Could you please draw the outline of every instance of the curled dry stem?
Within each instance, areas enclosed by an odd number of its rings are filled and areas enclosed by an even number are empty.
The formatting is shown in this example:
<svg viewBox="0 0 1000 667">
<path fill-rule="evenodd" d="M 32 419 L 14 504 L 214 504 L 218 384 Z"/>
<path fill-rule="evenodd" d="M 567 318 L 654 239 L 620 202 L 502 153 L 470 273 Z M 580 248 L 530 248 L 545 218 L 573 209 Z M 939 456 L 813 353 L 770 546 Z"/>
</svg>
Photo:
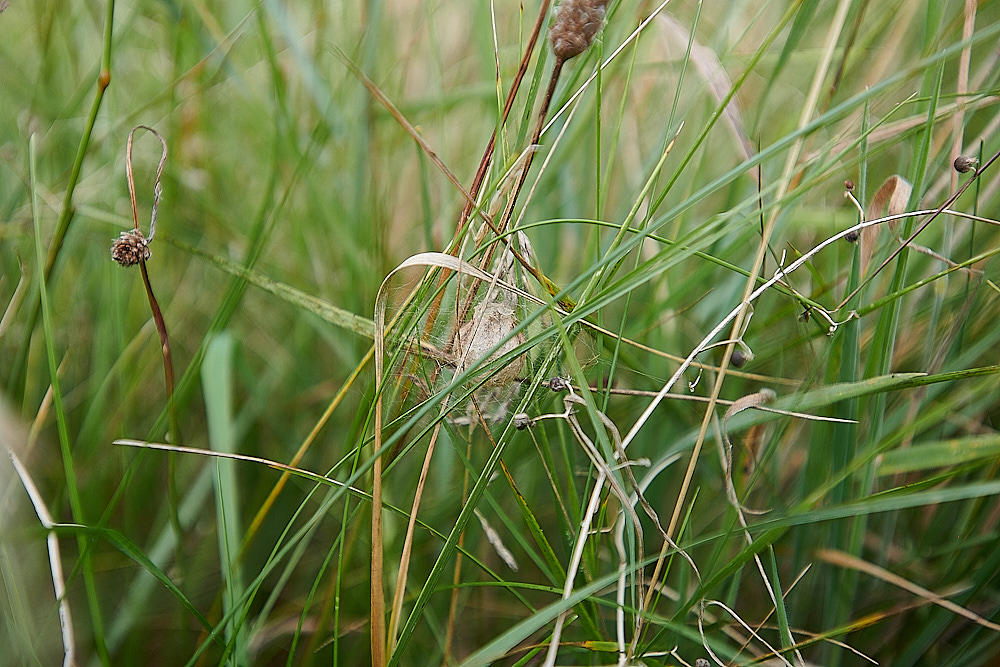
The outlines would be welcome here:
<svg viewBox="0 0 1000 667">
<path fill-rule="evenodd" d="M 761 515 L 765 514 L 771 510 L 756 510 L 745 507 L 738 498 L 733 480 L 733 462 L 732 445 L 728 430 L 728 423 L 730 418 L 746 409 L 755 408 L 774 401 L 776 397 L 775 391 L 766 388 L 756 393 L 745 396 L 732 403 L 726 411 L 723 419 L 722 432 L 724 448 L 723 455 L 724 480 L 728 499 L 731 504 L 741 516 L 741 522 L 745 528 L 746 524 L 741 514 Z"/>
<path fill-rule="evenodd" d="M 133 230 L 122 232 L 111 248 L 112 258 L 124 267 L 139 264 L 143 283 L 160 341 L 164 367 L 166 390 L 169 408 L 171 440 L 176 443 L 180 443 L 181 439 L 174 401 L 174 373 L 168 333 L 163 315 L 153 291 L 149 278 L 146 263 L 150 256 L 149 246 L 155 234 L 159 203 L 162 196 L 161 180 L 168 153 L 167 145 L 163 136 L 153 128 L 145 125 L 136 125 L 128 135 L 126 154 L 126 174 L 133 219 Z M 139 129 L 147 130 L 158 139 L 161 145 L 161 154 L 154 182 L 150 224 L 148 237 L 143 235 L 139 228 L 138 209 L 132 163 L 132 155 L 134 136 Z"/>
<path fill-rule="evenodd" d="M 623 447 L 620 433 L 613 421 L 600 411 L 594 411 L 597 417 L 610 435 L 617 465 L 613 468 L 604 458 L 596 446 L 583 429 L 576 416 L 575 409 L 578 405 L 586 406 L 586 401 L 575 392 L 568 381 L 557 377 L 547 383 L 553 390 L 569 392 L 562 398 L 565 409 L 562 413 L 542 415 L 533 419 L 523 414 L 514 415 L 515 427 L 522 429 L 544 419 L 562 419 L 568 423 L 573 434 L 599 473 L 595 488 L 596 494 L 606 482 L 609 490 L 618 500 L 622 509 L 622 516 L 627 515 L 634 525 L 637 535 L 637 556 L 640 563 L 644 562 L 643 531 L 639 517 L 634 508 L 634 503 L 638 502 L 653 522 L 663 540 L 686 560 L 700 581 L 700 573 L 692 558 L 669 537 L 660 523 L 658 515 L 645 498 L 632 470 L 633 461 L 628 459 Z M 632 642 L 629 648 L 629 655 L 634 654 L 640 631 L 643 606 L 636 615 Z M 566 614 L 559 616 L 547 664 L 554 664 L 555 650 L 561 630 L 561 626 Z M 634 501 L 613 473 L 615 469 L 623 470 L 634 491 Z M 586 540 L 592 518 L 588 512 L 578 538 L 581 543 Z M 638 569 L 639 599 L 645 600 L 642 570 Z M 573 577 L 571 568 L 564 591 L 564 598 L 571 594 Z M 621 568 L 621 576 L 625 577 L 625 569 Z"/>
</svg>

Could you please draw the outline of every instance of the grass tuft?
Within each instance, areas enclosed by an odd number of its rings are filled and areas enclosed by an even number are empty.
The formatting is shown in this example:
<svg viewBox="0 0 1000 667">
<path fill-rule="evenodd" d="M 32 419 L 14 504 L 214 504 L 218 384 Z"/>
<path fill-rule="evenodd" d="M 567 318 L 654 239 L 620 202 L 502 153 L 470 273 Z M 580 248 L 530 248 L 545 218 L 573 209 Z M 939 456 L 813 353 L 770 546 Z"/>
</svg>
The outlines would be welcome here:
<svg viewBox="0 0 1000 667">
<path fill-rule="evenodd" d="M 0 2 L 0 169 L 0 438 L 13 463 L 0 469 L 0 662 L 97 664 L 472 665 L 580 664 L 987 665 L 1000 659 L 998 466 L 1000 271 L 1000 69 L 996 65 L 1000 4 L 979 2 L 883 3 L 737 0 L 729 3 L 565 0 L 528 3 L 154 3 L 70 5 Z M 162 154 L 131 138 L 138 128 L 156 128 Z M 140 265 L 143 283 L 108 262 L 108 239 L 119 262 Z"/>
</svg>

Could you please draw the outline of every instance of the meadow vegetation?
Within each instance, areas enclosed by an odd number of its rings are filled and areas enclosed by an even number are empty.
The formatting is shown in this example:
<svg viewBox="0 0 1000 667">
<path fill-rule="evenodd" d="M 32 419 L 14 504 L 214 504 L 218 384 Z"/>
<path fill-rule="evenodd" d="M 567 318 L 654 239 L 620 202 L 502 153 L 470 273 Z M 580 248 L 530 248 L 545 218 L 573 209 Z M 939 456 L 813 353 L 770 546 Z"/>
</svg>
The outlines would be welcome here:
<svg viewBox="0 0 1000 667">
<path fill-rule="evenodd" d="M 0 1 L 0 445 L 0 664 L 479 665 L 988 665 L 1000 658 L 1000 258 L 1000 49 L 1000 3 L 971 0 L 793 0 L 550 2 L 186 0 L 87 3 Z"/>
</svg>

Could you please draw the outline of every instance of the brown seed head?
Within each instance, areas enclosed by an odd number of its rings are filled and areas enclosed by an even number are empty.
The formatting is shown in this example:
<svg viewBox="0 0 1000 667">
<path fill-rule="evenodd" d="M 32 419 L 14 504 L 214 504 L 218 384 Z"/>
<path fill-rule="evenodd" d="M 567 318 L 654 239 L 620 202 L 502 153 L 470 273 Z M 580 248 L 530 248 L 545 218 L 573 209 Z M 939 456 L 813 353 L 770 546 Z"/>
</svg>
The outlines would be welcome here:
<svg viewBox="0 0 1000 667">
<path fill-rule="evenodd" d="M 855 186 L 853 181 L 850 179 L 846 179 L 845 182 L 844 186 L 847 191 L 853 191 Z"/>
<path fill-rule="evenodd" d="M 954 168 L 961 173 L 965 173 L 976 170 L 979 165 L 979 161 L 977 158 L 968 156 L 958 156 L 954 162 Z"/>
<path fill-rule="evenodd" d="M 139 230 L 122 231 L 111 247 L 111 257 L 123 267 L 128 267 L 149 259 L 151 254 L 146 239 Z"/>
<path fill-rule="evenodd" d="M 550 31 L 550 38 L 555 56 L 560 60 L 564 61 L 574 57 L 589 48 L 603 24 L 607 0 L 563 0 L 557 10 L 555 22 Z"/>
</svg>

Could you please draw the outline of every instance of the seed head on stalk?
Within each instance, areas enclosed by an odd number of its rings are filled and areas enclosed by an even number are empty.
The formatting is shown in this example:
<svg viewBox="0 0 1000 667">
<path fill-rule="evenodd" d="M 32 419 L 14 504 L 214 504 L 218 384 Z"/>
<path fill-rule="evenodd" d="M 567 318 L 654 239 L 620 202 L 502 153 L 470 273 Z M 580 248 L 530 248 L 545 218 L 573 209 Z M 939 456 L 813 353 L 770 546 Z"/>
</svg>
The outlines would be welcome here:
<svg viewBox="0 0 1000 667">
<path fill-rule="evenodd" d="M 558 6 L 555 22 L 549 33 L 554 54 L 558 60 L 565 61 L 578 55 L 589 48 L 603 24 L 606 8 L 607 0 L 565 0 Z"/>
</svg>

